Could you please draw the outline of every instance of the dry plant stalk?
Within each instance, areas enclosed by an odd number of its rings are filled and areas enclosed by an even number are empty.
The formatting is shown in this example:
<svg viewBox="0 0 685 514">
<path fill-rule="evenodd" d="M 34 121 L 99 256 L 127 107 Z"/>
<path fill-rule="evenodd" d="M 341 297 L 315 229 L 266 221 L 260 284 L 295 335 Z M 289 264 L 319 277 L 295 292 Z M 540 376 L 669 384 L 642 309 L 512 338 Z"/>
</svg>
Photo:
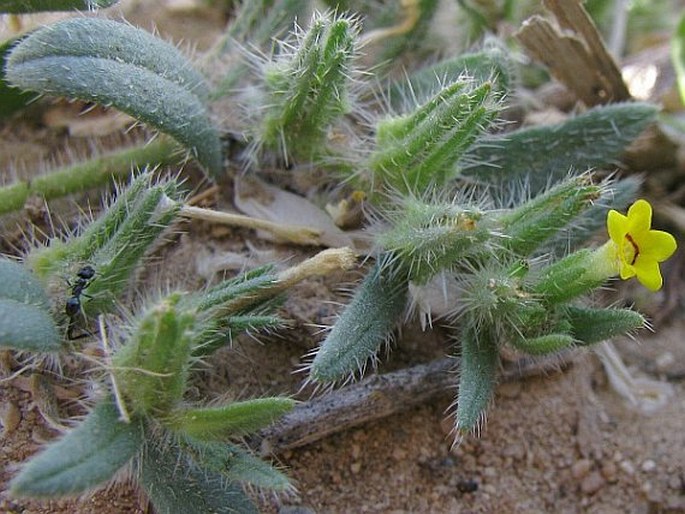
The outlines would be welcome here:
<svg viewBox="0 0 685 514">
<path fill-rule="evenodd" d="M 423 364 L 384 374 L 377 374 L 359 382 L 298 405 L 278 422 L 263 430 L 250 441 L 250 445 L 265 454 L 273 453 L 277 454 L 313 443 L 331 435 L 422 405 L 442 394 L 452 394 L 454 386 L 454 370 L 459 362 L 453 358 L 442 358 Z M 500 376 L 500 382 L 509 382 L 532 376 L 545 375 L 567 368 L 572 363 L 569 351 L 543 358 L 522 357 L 504 368 Z"/>
<path fill-rule="evenodd" d="M 623 80 L 619 69 L 603 43 L 596 27 L 586 10 L 577 0 L 545 0 L 544 4 L 553 14 L 559 26 L 540 16 L 533 16 L 526 21 L 521 29 L 517 32 L 516 37 L 532 57 L 547 66 L 554 77 L 575 93 L 577 97 L 589 107 L 602 104 L 629 100 L 631 96 Z"/>
</svg>

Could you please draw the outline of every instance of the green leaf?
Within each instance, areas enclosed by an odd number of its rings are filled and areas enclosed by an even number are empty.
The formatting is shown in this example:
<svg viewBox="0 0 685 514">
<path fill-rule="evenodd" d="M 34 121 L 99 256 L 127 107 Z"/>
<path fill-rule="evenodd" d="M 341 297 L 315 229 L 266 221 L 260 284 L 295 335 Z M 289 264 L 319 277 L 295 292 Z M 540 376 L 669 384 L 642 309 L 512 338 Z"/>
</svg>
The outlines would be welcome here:
<svg viewBox="0 0 685 514">
<path fill-rule="evenodd" d="M 184 392 L 190 363 L 191 338 L 190 330 L 194 322 L 194 316 L 190 313 L 179 310 L 177 306 L 182 293 L 173 293 L 143 314 L 128 343 L 113 356 L 114 373 L 123 396 L 134 411 L 145 414 L 164 415 L 180 400 Z"/>
<path fill-rule="evenodd" d="M 567 334 L 548 334 L 540 336 L 529 338 L 516 337 L 512 339 L 512 345 L 519 350 L 530 355 L 544 355 L 557 352 L 563 349 L 572 347 L 575 342 L 573 337 Z"/>
<path fill-rule="evenodd" d="M 171 135 L 191 150 L 206 169 L 213 174 L 219 174 L 223 166 L 219 136 L 211 122 L 203 102 L 208 93 L 202 77 L 192 69 L 187 60 L 172 46 L 143 31 L 125 24 L 94 18 L 73 18 L 36 31 L 14 48 L 8 60 L 7 80 L 18 87 L 47 94 L 61 95 L 113 106 Z"/>
<path fill-rule="evenodd" d="M 510 195 L 510 187 L 524 183 L 529 187 L 531 196 L 545 188 L 567 177 L 570 170 L 582 172 L 590 168 L 617 164 L 622 152 L 656 118 L 657 108 L 653 105 L 635 102 L 595 108 L 557 125 L 526 128 L 497 135 L 489 135 L 479 140 L 461 159 L 462 174 L 502 186 L 502 195 Z"/>
<path fill-rule="evenodd" d="M 11 348 L 17 350 L 39 352 L 55 352 L 62 349 L 62 338 L 50 314 L 42 307 L 6 298 L 0 298 L 0 347 Z"/>
<path fill-rule="evenodd" d="M 39 196 L 47 201 L 57 198 L 110 184 L 113 179 L 130 177 L 133 170 L 182 164 L 184 151 L 180 144 L 167 137 L 159 137 L 151 142 L 112 151 L 99 156 L 52 169 L 43 174 L 34 176 L 29 180 L 16 182 L 0 188 L 0 215 L 22 209 L 30 196 Z"/>
<path fill-rule="evenodd" d="M 422 104 L 428 101 L 446 85 L 462 80 L 466 77 L 471 77 L 477 84 L 491 81 L 495 89 L 503 93 L 507 93 L 511 80 L 511 65 L 506 49 L 497 41 L 490 39 L 482 50 L 472 53 L 467 53 L 440 61 L 433 65 L 422 68 L 409 76 L 406 80 L 396 81 L 390 84 L 387 91 L 387 100 L 393 110 L 404 113 L 413 111 L 417 104 Z"/>
<path fill-rule="evenodd" d="M 265 72 L 265 81 L 268 91 L 267 109 L 262 124 L 259 136 L 260 144 L 272 149 L 279 149 L 283 155 L 310 158 L 323 152 L 329 126 L 349 109 L 347 96 L 352 73 L 350 63 L 356 51 L 359 27 L 355 19 L 327 14 L 315 15 L 309 28 L 297 43 L 295 53 L 273 63 Z"/>
<path fill-rule="evenodd" d="M 546 241 L 555 235 L 581 213 L 592 206 L 601 196 L 601 187 L 593 184 L 588 173 L 564 181 L 501 216 L 502 231 L 506 237 L 504 245 L 517 255 L 528 256 Z"/>
<path fill-rule="evenodd" d="M 119 0 L 0 0 L 0 13 L 6 13 L 17 14 L 48 11 L 94 10 L 100 8 L 105 8 L 111 6 Z"/>
<path fill-rule="evenodd" d="M 608 211 L 610 207 L 624 213 L 637 196 L 641 186 L 642 181 L 633 175 L 610 183 L 610 187 L 602 188 L 600 199 L 578 215 L 563 231 L 559 231 L 549 242 L 544 244 L 543 250 L 557 257 L 561 257 L 585 244 L 591 237 L 606 227 Z"/>
<path fill-rule="evenodd" d="M 227 481 L 224 476 L 209 469 L 199 467 L 190 461 L 188 456 L 170 441 L 163 449 L 153 443 L 146 445 L 141 461 L 139 480 L 153 504 L 158 514 L 178 514 L 201 513 L 224 514 L 232 513 L 245 514 L 256 514 L 258 511 L 239 484 Z"/>
<path fill-rule="evenodd" d="M 270 398 L 261 398 L 232 403 L 221 407 L 189 408 L 172 412 L 164 423 L 170 428 L 188 437 L 200 440 L 219 440 L 234 436 L 246 435 L 270 424 L 292 409 L 295 404 L 294 400 L 287 398 L 274 397 Z"/>
<path fill-rule="evenodd" d="M 411 193 L 420 197 L 432 188 L 439 189 L 457 175 L 456 162 L 481 132 L 487 128 L 497 111 L 497 102 L 490 82 L 479 84 L 460 80 L 445 87 L 427 102 L 408 115 L 386 119 L 379 122 L 376 128 L 376 148 L 370 158 L 368 166 L 373 174 L 369 182 L 403 193 Z"/>
<path fill-rule="evenodd" d="M 581 249 L 547 266 L 540 271 L 538 278 L 532 289 L 533 293 L 541 296 L 544 301 L 549 304 L 561 304 L 588 293 L 602 285 L 607 279 L 606 275 L 592 273 L 593 269 L 598 267 L 594 259 L 596 253 L 586 249 Z"/>
<path fill-rule="evenodd" d="M 104 401 L 97 405 L 82 423 L 34 457 L 25 465 L 19 475 L 10 482 L 11 493 L 18 496 L 43 497 L 57 497 L 82 493 L 100 485 L 109 480 L 138 452 L 142 444 L 142 430 L 140 422 L 125 423 L 119 420 L 119 413 L 116 406 L 111 401 Z"/>
<path fill-rule="evenodd" d="M 602 309 L 568 306 L 566 310 L 567 318 L 571 325 L 573 335 L 582 344 L 594 344 L 618 336 L 627 334 L 644 327 L 646 323 L 644 317 L 639 313 L 629 309 Z"/>
<path fill-rule="evenodd" d="M 286 475 L 271 465 L 242 448 L 233 444 L 225 443 L 189 441 L 184 449 L 200 467 L 208 469 L 224 476 L 230 481 L 242 482 L 261 489 L 283 492 L 291 492 L 294 488 Z"/>
<path fill-rule="evenodd" d="M 491 233 L 487 227 L 491 224 L 482 211 L 477 208 L 455 202 L 426 201 L 411 197 L 402 199 L 397 206 L 389 207 L 385 217 L 393 226 L 377 236 L 376 241 L 383 249 L 393 255 L 408 273 L 408 279 L 422 285 L 441 270 L 463 264 L 465 258 L 483 251 L 486 247 L 485 243 L 490 239 Z"/>
<path fill-rule="evenodd" d="M 42 285 L 25 267 L 20 264 L 4 258 L 0 258 L 0 284 L 2 284 L 2 288 L 0 288 L 0 298 L 10 299 L 21 303 L 33 305 L 41 308 L 47 311 L 50 307 L 50 301 Z"/>
<path fill-rule="evenodd" d="M 393 268 L 391 264 L 380 258 L 356 291 L 350 303 L 347 305 L 317 352 L 310 369 L 310 376 L 313 381 L 323 383 L 343 381 L 363 369 L 368 360 L 375 357 L 383 343 L 389 339 L 406 306 L 408 290 L 408 281 L 406 275 Z"/>
<path fill-rule="evenodd" d="M 461 338 L 461 351 L 459 387 L 457 398 L 456 429 L 459 434 L 464 434 L 477 429 L 492 398 L 496 382 L 499 359 L 499 352 L 496 338 L 488 328 L 467 327 Z"/>
</svg>

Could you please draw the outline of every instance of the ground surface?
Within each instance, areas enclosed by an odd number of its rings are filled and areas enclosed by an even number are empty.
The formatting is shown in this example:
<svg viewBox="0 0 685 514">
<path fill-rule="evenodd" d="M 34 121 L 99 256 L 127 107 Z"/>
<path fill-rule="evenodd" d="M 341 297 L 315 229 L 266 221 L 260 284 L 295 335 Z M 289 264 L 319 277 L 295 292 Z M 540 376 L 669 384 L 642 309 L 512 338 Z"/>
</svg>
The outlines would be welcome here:
<svg viewBox="0 0 685 514">
<path fill-rule="evenodd" d="M 448 414 L 453 392 L 447 391 L 423 406 L 353 429 L 276 457 L 296 482 L 300 496 L 288 498 L 262 498 L 263 511 L 288 513 L 327 512 L 604 513 L 685 513 L 685 318 L 679 309 L 655 326 L 656 333 L 641 332 L 636 340 L 615 341 L 633 375 L 670 384 L 673 393 L 663 407 L 647 415 L 630 406 L 610 383 L 597 357 L 591 352 L 578 353 L 568 370 L 501 384 L 480 438 L 469 438 L 453 449 Z M 340 285 L 359 278 L 358 272 L 303 282 L 295 290 L 284 313 L 293 322 L 277 337 L 239 340 L 232 351 L 219 352 L 197 379 L 197 398 L 240 397 L 278 393 L 297 394 L 303 377 L 293 374 L 303 356 L 322 339 L 315 324 L 328 322 L 339 307 L 327 301 L 341 301 Z M 14 355 L 3 354 L 0 371 L 5 379 L 0 385 L 1 456 L 0 463 L 0 489 L 5 485 L 19 464 L 59 432 L 54 425 L 80 412 L 77 400 L 79 385 L 50 380 L 48 384 L 37 384 L 26 374 L 14 374 L 21 366 Z M 182 225 L 182 234 L 158 251 L 164 258 L 153 261 L 148 272 L 157 284 L 173 276 L 189 288 L 202 284 L 195 267 L 204 251 L 255 255 L 254 248 L 270 252 L 268 258 L 293 263 L 305 256 L 300 249 L 265 244 L 248 231 L 213 228 L 200 223 Z M 0 512 L 65 514 L 73 512 L 106 514 L 147 512 L 147 502 L 130 486 L 118 484 L 80 501 L 33 501 L 9 498 L 5 492 L 0 493 Z M 22 161 L 27 168 L 58 155 L 65 142 L 58 129 L 22 123 L 0 128 L 0 170 L 10 162 Z M 413 328 L 407 329 L 382 370 L 398 368 L 419 358 L 423 362 L 446 355 L 451 349 L 438 330 L 428 336 Z M 210 16 L 201 32 L 211 42 L 209 27 L 219 28 Z M 134 3 L 132 13 L 145 20 L 144 3 Z M 11 220 L 5 220 L 3 234 L 15 240 Z M 660 297 L 651 299 L 647 306 L 658 309 Z"/>
</svg>

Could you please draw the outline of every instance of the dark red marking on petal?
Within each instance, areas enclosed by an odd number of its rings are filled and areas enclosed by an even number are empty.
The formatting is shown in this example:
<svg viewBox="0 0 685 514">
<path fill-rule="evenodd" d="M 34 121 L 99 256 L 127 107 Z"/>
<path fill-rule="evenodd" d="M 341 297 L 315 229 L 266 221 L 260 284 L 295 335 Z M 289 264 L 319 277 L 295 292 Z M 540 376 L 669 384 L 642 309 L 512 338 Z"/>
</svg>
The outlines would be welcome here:
<svg viewBox="0 0 685 514">
<path fill-rule="evenodd" d="M 632 237 L 628 232 L 625 236 L 625 237 L 630 243 L 633 247 L 634 251 L 634 255 L 632 260 L 630 264 L 633 265 L 635 264 L 636 260 L 639 255 L 639 248 L 638 246 Z"/>
</svg>

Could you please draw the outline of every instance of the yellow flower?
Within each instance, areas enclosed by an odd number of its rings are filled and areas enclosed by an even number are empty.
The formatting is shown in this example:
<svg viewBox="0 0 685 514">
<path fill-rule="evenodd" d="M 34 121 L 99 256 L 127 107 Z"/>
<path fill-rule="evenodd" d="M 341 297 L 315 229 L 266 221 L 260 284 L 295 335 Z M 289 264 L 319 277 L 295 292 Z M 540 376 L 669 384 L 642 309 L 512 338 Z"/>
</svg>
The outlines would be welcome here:
<svg viewBox="0 0 685 514">
<path fill-rule="evenodd" d="M 674 237 L 665 231 L 651 230 L 652 206 L 645 200 L 639 199 L 630 207 L 626 216 L 614 210 L 610 210 L 607 217 L 607 226 L 610 238 L 614 245 L 615 257 L 621 279 L 625 280 L 636 276 L 639 282 L 651 291 L 658 291 L 662 286 L 663 282 L 658 263 L 665 261 L 675 252 L 677 245 Z"/>
</svg>

